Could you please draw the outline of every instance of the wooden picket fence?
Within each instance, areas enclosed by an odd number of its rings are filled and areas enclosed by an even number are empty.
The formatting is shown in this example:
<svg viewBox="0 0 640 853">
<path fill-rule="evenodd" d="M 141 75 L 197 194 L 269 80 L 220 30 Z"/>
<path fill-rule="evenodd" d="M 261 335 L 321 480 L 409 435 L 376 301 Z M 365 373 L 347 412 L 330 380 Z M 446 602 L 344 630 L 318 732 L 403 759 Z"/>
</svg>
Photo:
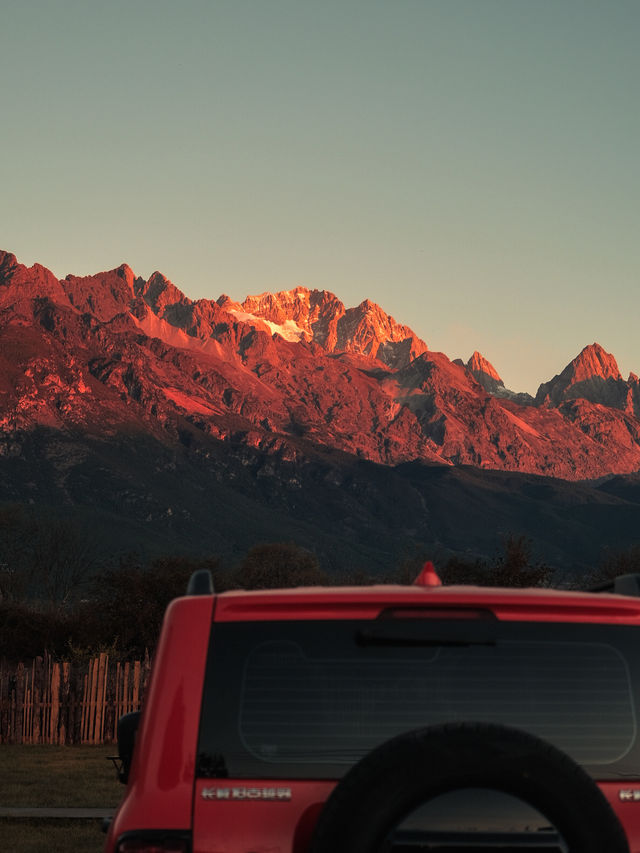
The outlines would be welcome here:
<svg viewBox="0 0 640 853">
<path fill-rule="evenodd" d="M 36 658 L 29 664 L 20 663 L 16 666 L 0 665 L 0 743 L 27 744 L 106 744 L 115 742 L 117 721 L 122 714 L 138 709 L 141 705 L 150 672 L 150 661 L 147 653 L 144 660 L 127 661 L 111 660 L 105 652 L 81 664 L 67 661 L 55 661 L 48 655 Z"/>
</svg>

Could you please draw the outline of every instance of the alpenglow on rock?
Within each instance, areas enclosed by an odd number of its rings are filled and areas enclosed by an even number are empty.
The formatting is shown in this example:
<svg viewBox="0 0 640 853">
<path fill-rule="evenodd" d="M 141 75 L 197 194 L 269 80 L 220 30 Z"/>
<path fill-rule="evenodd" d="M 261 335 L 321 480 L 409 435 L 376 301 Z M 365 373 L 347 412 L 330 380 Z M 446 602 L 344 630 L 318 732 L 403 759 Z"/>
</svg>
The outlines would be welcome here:
<svg viewBox="0 0 640 853">
<path fill-rule="evenodd" d="M 391 466 L 410 461 L 532 473 L 574 480 L 640 470 L 640 386 L 635 376 L 622 380 L 614 359 L 596 344 L 586 348 L 556 378 L 541 386 L 535 401 L 506 389 L 496 369 L 476 351 L 465 365 L 431 349 L 409 327 L 397 322 L 369 299 L 348 309 L 335 294 L 301 287 L 235 301 L 228 298 L 192 300 L 158 271 L 146 281 L 125 265 L 92 276 L 57 278 L 43 266 L 24 267 L 10 253 L 0 253 L 0 331 L 3 340 L 0 406 L 1 439 L 8 448 L 15 437 L 42 428 L 112 440 L 119 435 L 148 435 L 170 446 L 190 446 L 195 442 L 216 442 L 227 448 L 249 448 L 298 466 L 320 451 Z"/>
</svg>

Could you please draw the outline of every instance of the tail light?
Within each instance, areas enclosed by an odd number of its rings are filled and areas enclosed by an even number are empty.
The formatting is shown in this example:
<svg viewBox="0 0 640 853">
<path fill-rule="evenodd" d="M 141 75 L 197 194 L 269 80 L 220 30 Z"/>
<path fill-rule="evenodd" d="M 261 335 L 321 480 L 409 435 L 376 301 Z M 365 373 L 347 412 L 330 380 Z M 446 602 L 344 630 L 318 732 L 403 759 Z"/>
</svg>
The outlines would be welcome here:
<svg viewBox="0 0 640 853">
<path fill-rule="evenodd" d="M 155 830 L 135 833 L 128 833 L 118 841 L 116 848 L 116 853 L 190 853 L 191 847 L 190 838 L 187 833 L 174 833 Z"/>
<path fill-rule="evenodd" d="M 414 581 L 412 585 L 427 587 L 437 587 L 442 585 L 442 582 L 436 571 L 435 567 L 431 561 L 424 562 L 424 564 L 420 572 Z"/>
<path fill-rule="evenodd" d="M 449 606 L 429 607 L 419 607 L 405 606 L 385 608 L 379 615 L 378 619 L 414 620 L 418 619 L 431 620 L 461 621 L 472 620 L 497 620 L 494 612 L 486 608 Z"/>
</svg>

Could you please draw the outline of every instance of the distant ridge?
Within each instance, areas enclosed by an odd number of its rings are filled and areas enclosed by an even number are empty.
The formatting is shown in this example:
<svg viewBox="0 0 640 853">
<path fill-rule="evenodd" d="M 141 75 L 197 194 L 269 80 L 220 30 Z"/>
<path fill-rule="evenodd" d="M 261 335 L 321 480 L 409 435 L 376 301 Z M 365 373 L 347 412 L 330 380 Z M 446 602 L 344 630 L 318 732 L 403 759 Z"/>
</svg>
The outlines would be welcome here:
<svg viewBox="0 0 640 853">
<path fill-rule="evenodd" d="M 315 551 L 329 570 L 381 571 L 410 554 L 427 552 L 438 561 L 451 554 L 494 556 L 502 538 L 512 532 L 533 537 L 538 556 L 564 568 L 591 566 L 603 549 L 636 543 L 640 520 L 640 401 L 638 377 L 621 378 L 614 357 L 593 343 L 532 397 L 506 389 L 497 370 L 477 351 L 466 363 L 432 350 L 412 331 L 369 300 L 349 309 L 333 293 L 305 288 L 247 297 L 241 304 L 228 298 L 192 300 L 159 271 L 144 280 L 125 264 L 94 275 L 57 278 L 41 264 L 26 268 L 10 252 L 0 252 L 0 502 L 23 503 L 39 511 L 73 515 L 108 555 L 118 549 L 237 555 L 259 541 L 295 541 Z"/>
<path fill-rule="evenodd" d="M 0 253 L 0 319 L 5 367 L 0 408 L 2 436 L 42 426 L 82 430 L 93 436 L 131 428 L 170 443 L 189 432 L 301 460 L 316 449 L 334 450 L 389 466 L 413 460 L 539 474 L 573 480 L 601 477 L 640 470 L 640 383 L 634 375 L 623 381 L 614 358 L 596 343 L 586 347 L 561 373 L 540 387 L 535 399 L 506 389 L 496 369 L 476 350 L 466 364 L 430 350 L 424 341 L 369 300 L 349 309 L 333 293 L 305 288 L 250 296 L 239 304 L 227 298 L 192 300 L 158 271 L 145 281 L 125 264 L 110 271 L 58 280 L 40 264 L 27 269 L 8 252 Z"/>
</svg>

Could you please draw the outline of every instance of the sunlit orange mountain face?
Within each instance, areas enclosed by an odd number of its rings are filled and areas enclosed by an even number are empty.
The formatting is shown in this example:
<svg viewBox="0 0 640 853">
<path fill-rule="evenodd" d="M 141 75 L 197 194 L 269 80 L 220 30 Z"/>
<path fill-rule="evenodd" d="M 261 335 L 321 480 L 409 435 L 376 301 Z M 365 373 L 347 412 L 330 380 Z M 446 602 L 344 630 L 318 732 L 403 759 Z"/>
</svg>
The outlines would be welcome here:
<svg viewBox="0 0 640 853">
<path fill-rule="evenodd" d="M 635 512 L 627 478 L 624 500 L 610 478 L 640 470 L 640 383 L 635 374 L 623 379 L 612 355 L 592 343 L 532 397 L 507 390 L 495 368 L 476 351 L 466 363 L 431 350 L 416 334 L 369 301 L 349 309 L 332 293 L 303 288 L 249 297 L 241 304 L 228 298 L 191 300 L 159 272 L 144 281 L 127 266 L 81 278 L 70 275 L 60 280 L 39 264 L 27 269 L 8 253 L 0 252 L 0 470 L 3 476 L 0 499 L 55 505 L 100 515 L 99 529 L 108 530 L 112 520 L 129 546 L 139 535 L 161 547 L 237 552 L 255 542 L 294 538 L 331 556 L 336 564 L 385 560 L 409 543 L 432 543 L 448 552 L 477 546 L 482 552 L 499 533 L 549 531 L 535 490 L 548 490 L 543 504 L 571 507 L 571 524 L 593 528 L 599 509 L 619 527 L 625 512 Z M 561 557 L 566 546 L 548 544 L 547 553 Z M 579 518 L 582 505 L 590 507 L 591 523 Z"/>
</svg>

